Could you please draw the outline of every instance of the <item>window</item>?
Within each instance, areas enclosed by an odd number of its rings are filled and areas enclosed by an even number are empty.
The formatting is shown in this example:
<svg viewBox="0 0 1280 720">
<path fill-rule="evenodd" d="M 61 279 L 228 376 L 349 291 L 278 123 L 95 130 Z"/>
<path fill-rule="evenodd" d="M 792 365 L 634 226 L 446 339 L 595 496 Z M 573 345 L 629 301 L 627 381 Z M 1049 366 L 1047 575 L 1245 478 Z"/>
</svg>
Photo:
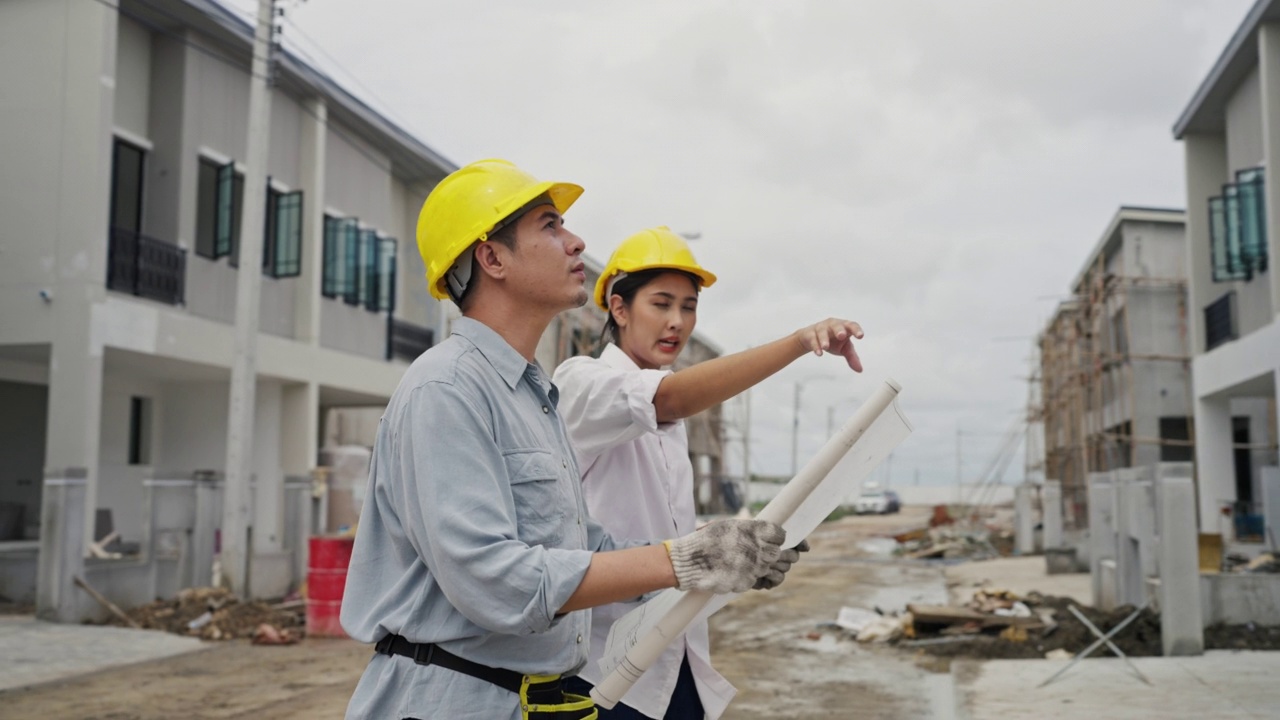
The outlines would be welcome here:
<svg viewBox="0 0 1280 720">
<path fill-rule="evenodd" d="M 397 242 L 394 238 L 378 237 L 377 254 L 375 262 L 375 278 L 374 290 L 366 300 L 366 308 L 371 311 L 378 312 L 385 311 L 390 312 L 394 310 L 395 305 L 397 254 Z"/>
<path fill-rule="evenodd" d="M 300 275 L 300 261 L 302 234 L 302 191 L 280 192 L 268 186 L 266 213 L 266 232 L 263 253 L 263 267 L 266 274 L 275 278 L 294 277 Z"/>
<path fill-rule="evenodd" d="M 1204 308 L 1204 327 L 1206 348 L 1207 352 L 1229 341 L 1237 339 L 1236 318 L 1236 294 L 1234 290 L 1225 294 Z"/>
<path fill-rule="evenodd" d="M 150 398 L 131 396 L 130 401 L 128 460 L 128 465 L 150 465 L 151 402 Z"/>
<path fill-rule="evenodd" d="M 139 233 L 142 228 L 143 173 L 145 154 L 144 150 L 120 139 L 115 139 L 113 147 L 110 229 Z"/>
<path fill-rule="evenodd" d="M 1174 441 L 1180 444 L 1162 444 L 1160 448 L 1160 462 L 1194 462 L 1194 451 L 1190 443 L 1189 421 L 1187 417 L 1160 417 L 1159 422 L 1160 440 L 1165 441 Z"/>
<path fill-rule="evenodd" d="M 342 254 L 344 268 L 341 273 L 343 280 L 342 296 L 345 302 L 350 305 L 358 305 L 360 301 L 360 275 L 359 271 L 361 254 L 361 233 L 358 220 L 354 218 L 346 218 L 343 227 Z"/>
<path fill-rule="evenodd" d="M 378 236 L 374 229 L 361 229 L 357 259 L 357 285 L 356 304 L 361 305 L 370 310 L 376 310 L 377 306 Z"/>
<path fill-rule="evenodd" d="M 397 243 L 395 239 L 382 236 L 373 228 L 362 228 L 358 219 L 326 215 L 324 219 L 324 235 L 321 295 L 331 298 L 340 298 L 349 305 L 362 306 L 373 313 L 394 310 L 397 258 Z"/>
<path fill-rule="evenodd" d="M 1267 248 L 1264 187 L 1264 171 L 1260 167 L 1236 172 L 1236 183 L 1223 185 L 1223 195 L 1209 199 L 1212 276 L 1215 282 L 1249 280 L 1255 275 L 1267 269 Z"/>
<path fill-rule="evenodd" d="M 213 260 L 228 255 L 233 255 L 232 264 L 236 262 L 234 254 L 238 250 L 244 179 L 241 173 L 236 172 L 233 162 L 220 164 L 201 157 L 198 170 L 196 254 Z"/>
</svg>

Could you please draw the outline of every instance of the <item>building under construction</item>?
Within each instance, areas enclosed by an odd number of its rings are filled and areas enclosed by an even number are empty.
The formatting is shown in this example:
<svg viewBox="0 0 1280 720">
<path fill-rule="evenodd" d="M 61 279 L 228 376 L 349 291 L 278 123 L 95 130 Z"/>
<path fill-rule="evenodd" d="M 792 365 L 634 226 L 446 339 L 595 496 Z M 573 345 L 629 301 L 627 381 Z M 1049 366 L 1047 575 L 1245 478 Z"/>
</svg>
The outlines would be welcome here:
<svg viewBox="0 0 1280 720">
<path fill-rule="evenodd" d="M 1044 478 L 1061 481 L 1064 523 L 1068 529 L 1087 526 L 1086 483 L 1087 473 L 1168 461 L 1191 461 L 1194 456 L 1186 297 L 1185 212 L 1178 210 L 1121 206 L 1072 284 L 1072 297 L 1061 303 L 1039 338 L 1039 403 L 1031 408 L 1030 420 L 1044 427 Z"/>
</svg>

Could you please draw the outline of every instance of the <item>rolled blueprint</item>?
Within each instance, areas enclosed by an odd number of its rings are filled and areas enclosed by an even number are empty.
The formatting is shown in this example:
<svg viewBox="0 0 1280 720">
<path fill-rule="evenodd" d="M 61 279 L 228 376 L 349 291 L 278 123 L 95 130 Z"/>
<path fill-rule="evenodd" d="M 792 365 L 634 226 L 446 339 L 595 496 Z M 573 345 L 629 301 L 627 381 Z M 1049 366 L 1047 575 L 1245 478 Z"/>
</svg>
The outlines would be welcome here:
<svg viewBox="0 0 1280 720">
<path fill-rule="evenodd" d="M 893 403 L 902 387 L 890 379 L 885 381 L 844 425 L 756 517 L 787 527 L 787 547 L 796 545 L 836 508 L 851 488 L 844 487 L 844 481 L 861 481 L 912 429 Z M 601 708 L 612 709 L 672 642 L 682 635 L 695 620 L 722 607 L 735 595 L 716 595 L 703 591 L 668 590 L 652 601 L 620 619 L 611 630 L 603 666 L 611 650 L 620 655 L 602 682 L 591 691 L 592 698 Z M 876 447 L 868 448 L 848 475 L 834 478 L 839 485 L 832 492 L 814 493 L 891 405 L 895 425 L 877 438 Z"/>
</svg>

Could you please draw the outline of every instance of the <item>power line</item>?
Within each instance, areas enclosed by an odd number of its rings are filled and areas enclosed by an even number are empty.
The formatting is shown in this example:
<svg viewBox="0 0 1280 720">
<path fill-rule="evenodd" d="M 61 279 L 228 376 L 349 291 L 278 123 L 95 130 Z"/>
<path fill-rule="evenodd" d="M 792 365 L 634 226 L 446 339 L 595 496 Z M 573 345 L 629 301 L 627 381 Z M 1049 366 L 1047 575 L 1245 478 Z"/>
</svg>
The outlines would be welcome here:
<svg viewBox="0 0 1280 720">
<path fill-rule="evenodd" d="M 352 72 L 344 66 L 317 41 L 306 33 L 302 28 L 289 17 L 285 16 L 285 22 L 325 58 L 346 76 L 350 81 L 367 94 L 371 98 L 379 103 L 387 113 L 393 115 L 397 121 L 406 126 L 410 124 L 404 116 L 398 116 L 391 103 L 380 97 L 367 86 Z M 312 56 L 311 63 L 318 70 L 320 65 Z M 306 51 L 299 45 L 299 50 Z"/>
<path fill-rule="evenodd" d="M 108 7 L 150 29 L 238 70 L 244 71 L 251 77 L 269 78 L 255 75 L 234 58 L 226 56 L 197 44 L 193 43 L 181 35 L 131 11 L 123 9 L 108 0 L 92 0 L 104 6 Z M 349 135 L 339 126 L 331 124 L 327 118 L 322 118 L 310 109 L 301 99 L 290 94 L 277 86 L 276 90 L 293 100 L 300 110 L 346 141 L 348 145 L 380 169 L 389 173 L 394 169 L 385 160 L 370 153 L 364 149 L 359 141 Z M 135 0 L 141 4 L 172 20 L 183 23 L 182 19 L 145 0 Z M 224 47 L 230 47 L 218 39 L 208 35 L 201 35 Z M 327 79 L 334 80 L 326 75 Z"/>
</svg>

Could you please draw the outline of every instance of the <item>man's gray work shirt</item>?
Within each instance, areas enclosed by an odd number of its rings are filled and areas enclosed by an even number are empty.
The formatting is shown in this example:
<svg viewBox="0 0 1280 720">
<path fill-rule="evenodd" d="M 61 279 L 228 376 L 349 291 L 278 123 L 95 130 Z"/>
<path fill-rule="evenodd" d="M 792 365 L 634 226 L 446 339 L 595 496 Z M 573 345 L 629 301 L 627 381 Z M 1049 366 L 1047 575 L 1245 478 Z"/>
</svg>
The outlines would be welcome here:
<svg viewBox="0 0 1280 720">
<path fill-rule="evenodd" d="M 588 657 L 590 610 L 554 616 L 579 585 L 595 551 L 619 548 L 587 514 L 575 457 L 556 407 L 558 392 L 545 373 L 484 324 L 464 317 L 454 322 L 453 335 L 418 358 L 404 375 L 380 423 L 341 610 L 341 623 L 351 638 L 371 644 L 392 633 L 418 643 L 432 642 L 470 661 L 529 674 L 576 674 Z M 488 720 L 519 719 L 519 697 L 503 688 L 439 666 L 420 666 L 407 657 L 374 654 L 347 708 L 347 718 L 472 718 Z"/>
</svg>

